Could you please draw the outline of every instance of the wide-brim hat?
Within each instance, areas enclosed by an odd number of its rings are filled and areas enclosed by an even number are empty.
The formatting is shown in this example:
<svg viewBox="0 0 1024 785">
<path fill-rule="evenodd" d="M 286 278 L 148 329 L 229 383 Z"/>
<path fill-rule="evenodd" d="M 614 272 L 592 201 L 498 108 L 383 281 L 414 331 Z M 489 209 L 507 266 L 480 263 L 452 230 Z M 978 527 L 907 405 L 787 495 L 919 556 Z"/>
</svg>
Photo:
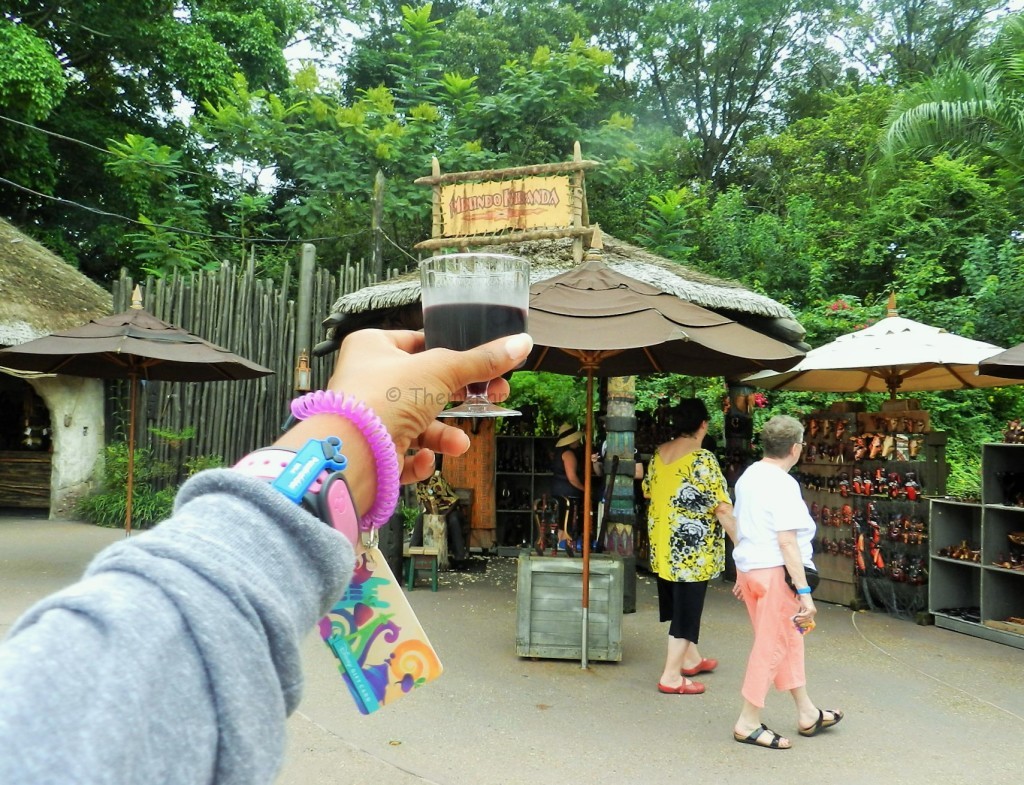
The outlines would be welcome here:
<svg viewBox="0 0 1024 785">
<path fill-rule="evenodd" d="M 558 436 L 555 447 L 558 448 L 574 444 L 582 440 L 584 435 L 576 426 L 568 424 L 562 424 L 558 430 Z"/>
</svg>

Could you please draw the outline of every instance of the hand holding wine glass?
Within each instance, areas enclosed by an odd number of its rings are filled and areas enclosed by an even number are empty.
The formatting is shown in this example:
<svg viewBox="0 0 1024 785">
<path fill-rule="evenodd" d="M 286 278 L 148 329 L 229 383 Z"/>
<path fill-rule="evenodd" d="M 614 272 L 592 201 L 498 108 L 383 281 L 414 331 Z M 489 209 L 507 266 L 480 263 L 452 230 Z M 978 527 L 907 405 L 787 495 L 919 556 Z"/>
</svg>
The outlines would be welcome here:
<svg viewBox="0 0 1024 785">
<path fill-rule="evenodd" d="M 489 253 L 461 253 L 432 257 L 421 262 L 421 290 L 426 348 L 447 348 L 463 351 L 505 336 L 525 332 L 529 302 L 529 262 L 521 257 Z M 487 381 L 467 386 L 467 398 L 463 404 L 441 412 L 440 417 L 483 417 L 516 416 L 520 412 L 492 404 L 487 397 Z"/>
</svg>

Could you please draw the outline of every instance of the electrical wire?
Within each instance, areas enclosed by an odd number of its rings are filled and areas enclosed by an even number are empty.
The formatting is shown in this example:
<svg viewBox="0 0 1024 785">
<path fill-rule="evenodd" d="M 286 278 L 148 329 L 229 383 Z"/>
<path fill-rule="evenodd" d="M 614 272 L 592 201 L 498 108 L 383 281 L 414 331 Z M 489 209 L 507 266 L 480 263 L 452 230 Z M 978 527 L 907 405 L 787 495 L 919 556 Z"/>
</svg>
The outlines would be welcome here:
<svg viewBox="0 0 1024 785">
<path fill-rule="evenodd" d="M 0 120 L 18 126 L 73 144 L 87 148 L 111 157 L 116 157 L 115 153 L 109 150 L 81 140 L 0 114 Z M 280 184 L 274 186 L 274 190 L 304 196 L 348 196 L 347 192 L 328 189 L 303 189 Z M 221 177 L 205 172 L 186 169 L 178 169 L 179 173 L 221 184 L 229 178 Z M 171 169 L 165 165 L 150 161 L 141 161 L 147 166 L 158 171 Z M 244 175 L 240 174 L 236 176 L 240 179 Z"/>
<path fill-rule="evenodd" d="M 418 265 L 421 260 L 411 254 L 398 244 L 385 232 L 381 231 L 381 235 L 393 246 L 411 260 Z"/>
<path fill-rule="evenodd" d="M 123 215 L 62 198 L 42 193 L 0 176 L 0 182 L 9 186 L 37 197 L 106 217 L 112 218 L 147 228 L 159 228 L 175 233 L 208 239 L 268 245 L 281 244 L 311 243 L 346 239 L 363 235 L 371 230 L 365 229 L 347 234 L 304 239 L 288 239 L 241 237 L 225 234 L 212 234 L 159 223 L 147 223 Z"/>
</svg>

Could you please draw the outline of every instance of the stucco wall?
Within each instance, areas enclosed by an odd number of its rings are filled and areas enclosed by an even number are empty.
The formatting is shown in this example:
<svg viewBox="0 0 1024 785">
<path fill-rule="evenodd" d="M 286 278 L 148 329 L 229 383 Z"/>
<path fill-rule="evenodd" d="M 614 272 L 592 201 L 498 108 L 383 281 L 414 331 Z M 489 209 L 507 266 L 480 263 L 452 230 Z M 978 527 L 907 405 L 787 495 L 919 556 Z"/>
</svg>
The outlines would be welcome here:
<svg viewBox="0 0 1024 785">
<path fill-rule="evenodd" d="M 75 517 L 73 510 L 77 501 L 94 490 L 101 478 L 104 437 L 104 387 L 100 380 L 66 376 L 59 376 L 30 380 L 32 385 L 48 407 L 51 417 L 52 447 L 51 500 L 50 519 L 66 519 Z"/>
</svg>

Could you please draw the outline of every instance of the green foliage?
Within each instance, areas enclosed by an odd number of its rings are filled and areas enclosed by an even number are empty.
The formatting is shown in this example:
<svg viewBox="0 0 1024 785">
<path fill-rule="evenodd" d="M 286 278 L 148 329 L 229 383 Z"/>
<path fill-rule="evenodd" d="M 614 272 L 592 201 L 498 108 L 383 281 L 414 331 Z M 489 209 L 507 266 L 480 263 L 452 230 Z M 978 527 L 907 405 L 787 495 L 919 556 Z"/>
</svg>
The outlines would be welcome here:
<svg viewBox="0 0 1024 785">
<path fill-rule="evenodd" d="M 182 442 L 195 438 L 196 430 L 193 426 L 188 426 L 180 430 L 167 429 L 151 426 L 148 431 L 158 438 L 174 446 L 178 446 Z"/>
<path fill-rule="evenodd" d="M 527 405 L 537 406 L 538 415 L 536 429 L 537 435 L 549 435 L 555 433 L 559 424 L 565 422 L 583 424 L 585 417 L 586 389 L 584 378 L 544 372 L 518 371 L 513 374 L 510 380 L 511 391 L 508 400 L 510 405 L 514 407 Z"/>
<path fill-rule="evenodd" d="M 817 301 L 798 313 L 798 319 L 807 331 L 806 342 L 813 347 L 821 346 L 842 335 L 867 327 L 885 314 L 884 306 L 876 303 L 865 305 L 857 297 L 850 295 L 839 295 L 826 301 Z"/>
<path fill-rule="evenodd" d="M 649 209 L 641 225 L 641 233 L 636 236 L 636 241 L 654 252 L 671 259 L 685 261 L 695 252 L 696 246 L 692 244 L 696 231 L 692 226 L 692 221 L 688 222 L 687 206 L 694 201 L 692 193 L 685 189 L 666 191 L 663 195 L 653 194 L 648 198 Z"/>
<path fill-rule="evenodd" d="M 67 79 L 59 61 L 45 40 L 27 25 L 13 23 L 7 19 L 0 17 L 0 105 L 23 120 L 29 122 L 46 118 L 60 102 L 67 88 Z"/>
<path fill-rule="evenodd" d="M 618 58 L 616 65 L 623 73 L 636 72 L 637 113 L 668 125 L 677 136 L 698 139 L 700 149 L 695 162 L 699 178 L 720 187 L 728 183 L 728 168 L 734 150 L 753 129 L 767 127 L 773 113 L 772 100 L 784 100 L 786 86 L 800 81 L 813 63 L 828 52 L 824 43 L 842 19 L 844 4 L 830 0 L 709 0 L 699 3 L 681 3 L 670 0 L 659 0 L 646 4 L 592 3 L 593 32 Z"/>
<path fill-rule="evenodd" d="M 998 0 L 929 0 L 922 2 L 903 0 L 873 0 L 854 19 L 854 23 L 842 38 L 848 52 L 854 55 L 862 70 L 889 83 L 904 84 L 930 76 L 942 62 L 953 58 L 966 59 L 970 57 L 979 38 L 983 36 L 994 12 L 1006 5 Z"/>
<path fill-rule="evenodd" d="M 150 450 L 142 447 L 134 450 L 132 496 L 132 528 L 145 529 L 155 525 L 171 515 L 176 487 L 159 487 L 175 477 L 175 467 L 155 461 Z M 75 511 L 82 519 L 103 527 L 118 528 L 125 525 L 127 507 L 128 447 L 124 441 L 108 443 L 104 451 L 104 469 L 100 488 L 97 492 L 79 501 Z M 190 458 L 185 463 L 185 479 L 204 469 L 223 467 L 225 463 L 222 457 L 209 455 Z M 186 429 L 180 432 L 154 431 L 157 435 L 170 440 L 192 438 L 195 429 Z"/>
<path fill-rule="evenodd" d="M 1024 341 L 1024 325 L 1019 316 L 1024 312 L 1024 249 L 1016 238 L 1005 241 L 995 247 L 989 237 L 976 237 L 969 245 L 960 271 L 965 283 L 966 293 L 964 304 L 968 313 L 973 335 L 977 339 L 1008 347 Z"/>
<path fill-rule="evenodd" d="M 186 459 L 185 463 L 186 473 L 186 477 L 190 477 L 203 470 L 218 468 L 225 468 L 227 464 L 222 456 L 218 455 L 200 455 Z"/>
<path fill-rule="evenodd" d="M 80 500 L 75 512 L 85 520 L 101 526 L 116 528 L 124 526 L 127 512 L 128 446 L 123 442 L 114 442 L 105 447 L 105 461 L 101 489 L 96 493 Z M 167 488 L 157 491 L 153 485 L 168 471 L 154 462 L 150 451 L 144 448 L 138 448 L 134 451 L 133 474 L 132 526 L 140 529 L 149 528 L 168 516 L 173 506 L 174 490 Z"/>
<path fill-rule="evenodd" d="M 417 506 L 410 506 L 401 501 L 399 504 L 399 514 L 402 520 L 402 525 L 404 533 L 410 533 L 414 530 L 417 520 L 421 514 L 421 509 Z"/>
<path fill-rule="evenodd" d="M 123 236 L 130 225 L 116 218 L 96 214 L 98 210 L 214 235 L 226 228 L 217 215 L 220 174 L 209 164 L 202 141 L 190 133 L 180 115 L 230 89 L 236 72 L 261 89 L 284 89 L 289 78 L 283 49 L 303 26 L 321 26 L 307 0 L 248 0 L 244 3 L 224 3 L 219 0 L 194 0 L 181 8 L 131 0 L 88 0 L 62 5 L 58 12 L 47 0 L 11 0 L 0 13 L 0 114 L 38 122 L 38 130 L 0 125 L 0 172 L 30 189 L 66 201 L 54 201 L 20 189 L 4 190 L 4 214 L 29 228 L 92 277 L 103 281 L 124 266 L 140 274 L 144 265 L 158 273 L 171 267 L 175 251 L 184 254 L 187 268 L 220 258 L 192 241 L 176 247 L 171 237 L 151 237 L 146 261 L 140 264 Z M 132 134 L 184 153 L 184 168 L 191 172 L 190 181 L 164 194 L 160 211 L 142 207 L 114 172 L 106 168 L 105 140 L 124 139 Z M 331 0 L 316 0 L 328 12 L 341 3 Z M 3 72 L 11 61 L 21 77 Z M 180 213 L 171 207 L 179 198 L 186 204 Z"/>
</svg>

